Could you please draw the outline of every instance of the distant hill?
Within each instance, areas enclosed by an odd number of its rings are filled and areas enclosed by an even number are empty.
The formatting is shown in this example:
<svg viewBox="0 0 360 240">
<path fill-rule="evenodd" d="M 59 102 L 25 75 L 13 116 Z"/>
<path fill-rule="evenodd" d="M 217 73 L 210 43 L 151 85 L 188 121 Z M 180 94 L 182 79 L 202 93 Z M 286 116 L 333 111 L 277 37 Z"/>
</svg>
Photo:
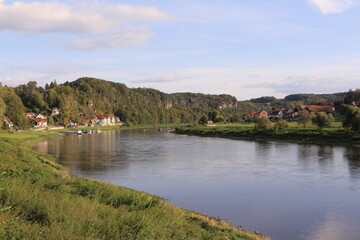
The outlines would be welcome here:
<svg viewBox="0 0 360 240">
<path fill-rule="evenodd" d="M 72 82 L 67 82 L 60 84 L 53 82 L 46 84 L 45 88 L 37 86 L 36 82 L 31 82 L 12 88 L 0 86 L 0 116 L 7 115 L 19 129 L 26 127 L 27 123 L 23 115 L 24 111 L 42 113 L 49 116 L 53 107 L 60 108 L 60 115 L 52 117 L 52 121 L 61 125 L 64 118 L 73 119 L 81 124 L 83 117 L 104 114 L 116 115 L 124 122 L 129 125 L 142 124 L 175 123 L 195 122 L 208 113 L 216 110 L 221 112 L 227 118 L 234 114 L 242 114 L 254 111 L 277 109 L 287 107 L 295 108 L 302 104 L 342 101 L 347 93 L 321 94 L 291 94 L 282 99 L 277 99 L 273 97 L 262 97 L 245 101 L 239 101 L 233 96 L 224 94 L 220 95 L 215 95 L 196 93 L 180 93 L 168 94 L 154 89 L 144 88 L 129 88 L 124 84 L 88 77 L 84 77 Z"/>
</svg>

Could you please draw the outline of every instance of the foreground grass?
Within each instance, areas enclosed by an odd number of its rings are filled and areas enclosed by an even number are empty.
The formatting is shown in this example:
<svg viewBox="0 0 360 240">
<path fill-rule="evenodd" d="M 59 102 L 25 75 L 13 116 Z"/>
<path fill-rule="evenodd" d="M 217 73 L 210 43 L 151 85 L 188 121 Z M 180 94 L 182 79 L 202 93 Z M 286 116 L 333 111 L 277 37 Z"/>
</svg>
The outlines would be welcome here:
<svg viewBox="0 0 360 240">
<path fill-rule="evenodd" d="M 96 181 L 71 176 L 63 166 L 56 164 L 51 156 L 30 149 L 35 142 L 58 133 L 25 132 L 13 134 L 0 133 L 0 239 L 8 240 L 27 239 L 174 239 L 267 239 L 260 236 L 246 232 L 218 219 L 209 217 L 190 211 L 178 208 L 156 196 Z"/>
<path fill-rule="evenodd" d="M 360 135 L 346 130 L 342 127 L 340 122 L 335 122 L 331 127 L 320 129 L 313 125 L 309 125 L 305 129 L 294 122 L 291 122 L 287 128 L 279 129 L 274 129 L 263 131 L 254 131 L 254 124 L 225 124 L 214 127 L 209 127 L 201 125 L 197 126 L 189 126 L 176 128 L 175 133 L 202 136 L 209 136 L 233 138 L 259 140 L 273 140 L 293 142 L 321 143 L 342 144 L 347 144 L 360 145 Z"/>
</svg>

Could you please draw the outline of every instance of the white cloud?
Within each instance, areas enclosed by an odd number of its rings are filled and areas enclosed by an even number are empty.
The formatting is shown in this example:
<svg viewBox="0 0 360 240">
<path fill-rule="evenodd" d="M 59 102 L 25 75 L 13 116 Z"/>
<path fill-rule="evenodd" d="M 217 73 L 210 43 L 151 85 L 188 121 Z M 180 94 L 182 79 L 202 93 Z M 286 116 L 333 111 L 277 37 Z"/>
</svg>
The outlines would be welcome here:
<svg viewBox="0 0 360 240">
<path fill-rule="evenodd" d="M 89 1 L 74 5 L 69 5 L 57 2 L 25 2 L 17 1 L 7 5 L 5 0 L 0 0 L 0 31 L 6 30 L 21 33 L 33 34 L 50 33 L 72 33 L 86 35 L 83 39 L 74 40 L 64 45 L 77 50 L 93 50 L 134 46 L 141 44 L 154 35 L 147 28 L 148 23 L 169 19 L 170 15 L 161 11 L 154 7 L 136 6 Z M 137 26 L 141 23 L 142 27 Z"/>
<path fill-rule="evenodd" d="M 309 2 L 318 8 L 323 14 L 340 13 L 346 10 L 355 5 L 354 0 L 308 0 Z"/>
<path fill-rule="evenodd" d="M 101 3 L 94 2 L 80 5 L 68 5 L 56 2 L 33 2 L 29 3 L 17 1 L 11 4 L 6 4 L 4 0 L 0 0 L 0 30 L 7 30 L 20 32 L 33 33 L 63 32 L 78 33 L 101 33 L 112 29 L 133 21 L 158 21 L 168 19 L 170 16 L 166 13 L 159 10 L 153 7 L 133 6 L 117 4 Z"/>
<path fill-rule="evenodd" d="M 129 82 L 135 84 L 144 83 L 162 83 L 177 82 L 182 80 L 182 78 L 176 75 L 170 74 L 166 74 L 168 75 L 163 75 L 151 78 L 141 79 L 136 80 L 132 80 Z"/>
<path fill-rule="evenodd" d="M 146 28 L 142 27 L 128 27 L 130 28 L 121 29 L 106 35 L 102 35 L 97 37 L 85 39 L 75 40 L 69 44 L 67 44 L 68 47 L 79 50 L 97 50 L 111 48 L 130 47 L 135 46 L 141 44 L 145 42 L 155 34 L 149 32 Z"/>
</svg>

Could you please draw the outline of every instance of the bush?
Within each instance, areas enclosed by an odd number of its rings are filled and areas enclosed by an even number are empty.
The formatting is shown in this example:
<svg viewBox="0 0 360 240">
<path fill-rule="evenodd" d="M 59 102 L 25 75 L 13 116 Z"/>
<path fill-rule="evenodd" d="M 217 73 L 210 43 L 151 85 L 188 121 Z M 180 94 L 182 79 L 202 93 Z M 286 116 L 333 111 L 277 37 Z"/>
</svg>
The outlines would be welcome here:
<svg viewBox="0 0 360 240">
<path fill-rule="evenodd" d="M 298 122 L 299 125 L 303 125 L 304 129 L 309 122 L 310 124 L 310 122 L 312 118 L 312 116 L 308 111 L 304 110 L 300 112 L 298 116 L 299 119 Z"/>
<path fill-rule="evenodd" d="M 325 127 L 329 127 L 333 123 L 334 119 L 331 113 L 328 114 L 321 112 L 317 114 L 312 118 L 312 122 L 321 129 Z"/>
<path fill-rule="evenodd" d="M 259 131 L 263 130 L 267 130 L 271 129 L 272 125 L 271 121 L 268 118 L 262 117 L 258 118 L 256 118 L 254 119 L 255 125 L 255 130 Z"/>
<path fill-rule="evenodd" d="M 280 120 L 276 122 L 274 126 L 275 129 L 280 129 L 287 128 L 288 126 L 288 122 L 285 120 Z"/>
<path fill-rule="evenodd" d="M 359 108 L 355 106 L 346 105 L 342 105 L 341 108 L 341 113 L 345 115 L 345 119 L 343 123 L 343 126 L 352 130 L 356 132 L 360 132 L 360 108 Z"/>
</svg>

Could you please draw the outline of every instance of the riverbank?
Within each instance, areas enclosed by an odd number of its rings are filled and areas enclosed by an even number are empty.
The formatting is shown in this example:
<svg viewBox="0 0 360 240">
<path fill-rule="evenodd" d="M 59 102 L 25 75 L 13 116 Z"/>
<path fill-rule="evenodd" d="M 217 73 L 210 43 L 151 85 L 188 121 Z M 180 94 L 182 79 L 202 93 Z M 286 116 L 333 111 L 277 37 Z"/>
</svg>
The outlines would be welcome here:
<svg viewBox="0 0 360 240">
<path fill-rule="evenodd" d="M 49 155 L 33 151 L 31 146 L 38 141 L 51 137 L 60 136 L 57 132 L 48 133 L 44 132 L 23 132 L 12 134 L 4 133 L 0 135 L 0 239 L 152 239 L 268 239 L 234 227 L 219 219 L 210 217 L 194 212 L 175 207 L 157 196 L 93 180 L 71 176 L 66 168 L 56 163 L 54 158 Z"/>
<path fill-rule="evenodd" d="M 179 127 L 175 129 L 175 133 L 209 137 L 216 137 L 231 138 L 247 140 L 283 141 L 300 143 L 333 144 L 360 145 L 360 135 L 348 131 L 339 126 L 339 124 L 335 124 L 331 127 L 319 129 L 314 126 L 310 126 L 306 128 L 302 128 L 295 123 L 290 123 L 289 127 L 281 129 L 274 129 L 262 131 L 254 130 L 254 124 L 226 124 L 213 127 L 203 126 L 205 125 L 193 126 Z"/>
</svg>

